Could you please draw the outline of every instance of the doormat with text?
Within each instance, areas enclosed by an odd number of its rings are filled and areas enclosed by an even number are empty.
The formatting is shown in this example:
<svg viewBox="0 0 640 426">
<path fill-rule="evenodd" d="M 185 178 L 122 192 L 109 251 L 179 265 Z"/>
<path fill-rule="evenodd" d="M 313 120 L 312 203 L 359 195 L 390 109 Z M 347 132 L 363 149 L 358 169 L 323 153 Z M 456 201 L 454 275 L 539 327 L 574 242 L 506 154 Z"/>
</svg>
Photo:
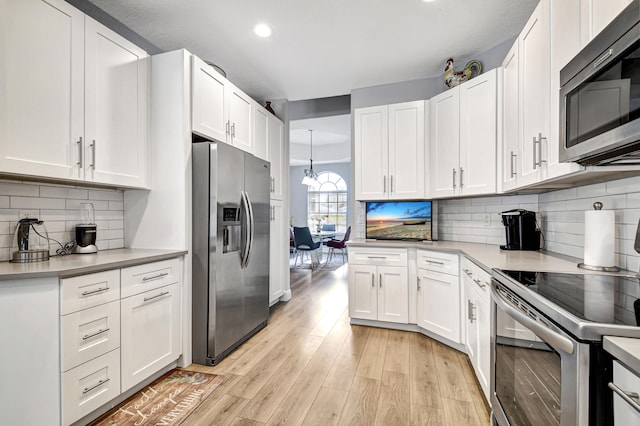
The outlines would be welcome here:
<svg viewBox="0 0 640 426">
<path fill-rule="evenodd" d="M 225 376 L 174 369 L 164 375 L 111 410 L 96 421 L 91 426 L 152 425 L 179 425 L 196 408 L 225 380 Z"/>
</svg>

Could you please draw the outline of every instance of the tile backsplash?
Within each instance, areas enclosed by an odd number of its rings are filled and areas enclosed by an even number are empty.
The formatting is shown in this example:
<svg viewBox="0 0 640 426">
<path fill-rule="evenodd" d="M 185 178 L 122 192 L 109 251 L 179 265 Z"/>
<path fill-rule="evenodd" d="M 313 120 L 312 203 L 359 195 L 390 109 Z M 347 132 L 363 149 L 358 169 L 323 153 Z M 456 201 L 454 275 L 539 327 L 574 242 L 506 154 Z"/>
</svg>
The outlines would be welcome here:
<svg viewBox="0 0 640 426">
<path fill-rule="evenodd" d="M 74 228 L 81 220 L 79 209 L 80 203 L 93 202 L 96 217 L 97 231 L 97 239 L 96 244 L 100 250 L 119 248 L 124 247 L 124 194 L 122 190 L 109 190 L 70 186 L 0 180 L 0 261 L 6 261 L 10 259 L 15 230 L 18 220 L 27 216 L 43 220 L 50 238 L 54 239 L 63 244 L 75 239 Z M 51 252 L 53 255 L 59 247 L 54 241 L 50 241 Z"/>
<path fill-rule="evenodd" d="M 603 203 L 604 209 L 615 210 L 616 232 L 616 262 L 619 267 L 636 272 L 640 271 L 640 256 L 634 249 L 635 234 L 640 218 L 640 176 L 537 194 L 496 196 L 438 201 L 438 236 L 440 240 L 496 244 L 505 244 L 505 233 L 499 213 L 511 209 L 520 208 L 537 212 L 538 223 L 544 235 L 545 250 L 582 259 L 584 254 L 584 212 L 593 208 L 593 203 L 599 201 Z M 364 203 L 356 203 L 356 214 L 357 224 L 355 228 L 357 238 L 365 238 Z"/>
</svg>

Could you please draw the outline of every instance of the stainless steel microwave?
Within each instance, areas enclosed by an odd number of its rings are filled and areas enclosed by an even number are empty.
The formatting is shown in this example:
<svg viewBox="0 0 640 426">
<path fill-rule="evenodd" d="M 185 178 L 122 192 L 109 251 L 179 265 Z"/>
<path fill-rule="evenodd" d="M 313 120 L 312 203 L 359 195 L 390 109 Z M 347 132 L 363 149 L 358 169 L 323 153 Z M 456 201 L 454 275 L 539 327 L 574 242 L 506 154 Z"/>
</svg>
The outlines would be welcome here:
<svg viewBox="0 0 640 426">
<path fill-rule="evenodd" d="M 560 72 L 560 149 L 559 156 L 561 161 L 574 161 L 584 165 L 629 164 L 640 164 L 640 0 L 634 0 L 630 5 L 572 59 Z"/>
</svg>

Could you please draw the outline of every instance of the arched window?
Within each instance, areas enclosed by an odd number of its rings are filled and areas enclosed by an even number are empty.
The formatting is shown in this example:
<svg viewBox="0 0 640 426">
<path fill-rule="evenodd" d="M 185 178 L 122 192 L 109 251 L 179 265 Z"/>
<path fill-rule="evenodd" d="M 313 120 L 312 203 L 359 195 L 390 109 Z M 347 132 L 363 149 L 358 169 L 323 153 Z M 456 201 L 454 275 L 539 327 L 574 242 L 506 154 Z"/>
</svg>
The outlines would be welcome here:
<svg viewBox="0 0 640 426">
<path fill-rule="evenodd" d="M 308 203 L 309 225 L 313 230 L 319 224 L 336 224 L 336 232 L 341 233 L 346 232 L 347 224 L 347 210 L 348 206 L 347 189 L 347 184 L 341 176 L 333 172 L 327 171 L 319 173 L 317 179 L 320 185 L 316 186 L 308 186 Z"/>
</svg>

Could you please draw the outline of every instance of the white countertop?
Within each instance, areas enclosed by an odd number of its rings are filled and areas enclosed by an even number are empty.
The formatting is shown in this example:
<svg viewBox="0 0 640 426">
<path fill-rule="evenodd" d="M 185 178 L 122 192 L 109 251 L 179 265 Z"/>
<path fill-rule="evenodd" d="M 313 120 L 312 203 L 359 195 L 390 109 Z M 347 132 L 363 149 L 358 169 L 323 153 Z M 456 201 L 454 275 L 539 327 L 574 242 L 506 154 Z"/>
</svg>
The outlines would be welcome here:
<svg viewBox="0 0 640 426">
<path fill-rule="evenodd" d="M 605 336 L 603 342 L 604 349 L 640 376 L 640 339 L 610 336 Z"/>
<path fill-rule="evenodd" d="M 29 263 L 22 263 L 0 262 L 0 281 L 29 278 L 60 277 L 66 277 L 91 273 L 112 269 L 127 267 L 150 262 L 164 260 L 185 255 L 187 251 L 179 250 L 133 249 L 114 249 L 101 251 L 93 254 L 74 254 L 51 257 L 48 261 Z"/>
</svg>

